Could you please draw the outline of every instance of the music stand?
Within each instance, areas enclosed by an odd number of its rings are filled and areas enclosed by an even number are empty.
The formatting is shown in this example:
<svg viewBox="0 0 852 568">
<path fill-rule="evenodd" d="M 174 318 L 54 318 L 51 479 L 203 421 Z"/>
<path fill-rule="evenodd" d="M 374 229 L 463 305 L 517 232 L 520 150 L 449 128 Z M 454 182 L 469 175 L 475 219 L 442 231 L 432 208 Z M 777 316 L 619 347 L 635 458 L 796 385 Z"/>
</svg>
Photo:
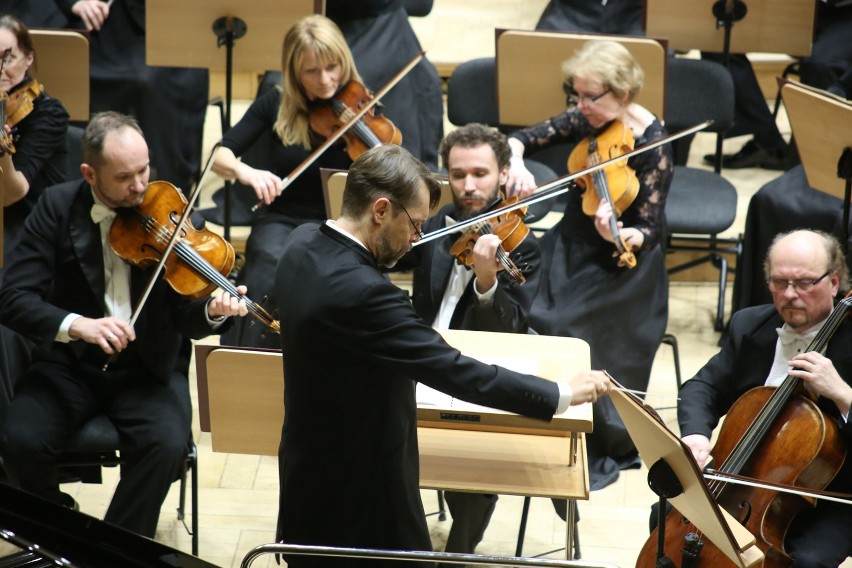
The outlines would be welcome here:
<svg viewBox="0 0 852 568">
<path fill-rule="evenodd" d="M 610 395 L 614 404 L 639 452 L 640 457 L 649 469 L 649 483 L 661 497 L 659 514 L 661 532 L 665 528 L 665 500 L 669 501 L 708 539 L 738 567 L 748 568 L 762 562 L 765 554 L 757 547 L 755 537 L 724 510 L 718 507 L 709 492 L 691 452 L 672 431 L 634 396 L 622 391 L 613 390 Z M 669 488 L 663 488 L 660 477 L 665 477 L 668 473 Z M 659 556 L 657 566 L 661 566 Z"/>
<path fill-rule="evenodd" d="M 90 113 L 89 108 L 89 74 L 89 43 L 87 38 L 78 32 L 50 30 L 31 30 L 30 33 L 38 59 L 31 68 L 31 75 L 41 83 L 52 97 L 61 101 L 73 121 L 88 121 Z"/>
<path fill-rule="evenodd" d="M 748 0 L 747 4 L 738 0 L 732 4 L 746 5 L 745 17 L 735 25 L 738 33 L 729 35 L 727 46 L 729 52 L 740 53 L 756 51 L 788 54 L 798 56 L 809 55 L 811 51 L 815 9 L 813 0 Z M 646 31 L 649 36 L 668 38 L 669 47 L 677 51 L 688 51 L 695 48 L 704 51 L 724 52 L 726 45 L 723 13 L 720 19 L 718 6 L 727 2 L 714 0 L 646 0 Z"/>
<path fill-rule="evenodd" d="M 780 84 L 782 96 L 808 183 L 813 188 L 841 199 L 843 203 L 842 242 L 843 248 L 848 250 L 850 206 L 850 199 L 852 192 L 852 102 L 794 81 L 782 80 Z"/>
<path fill-rule="evenodd" d="M 659 117 L 664 116 L 666 48 L 659 40 L 643 37 L 532 31 L 508 30 L 498 31 L 496 41 L 497 94 L 500 124 L 506 125 L 523 126 L 536 123 L 564 112 L 567 104 L 562 88 L 563 78 L 561 64 L 568 59 L 589 40 L 614 40 L 625 46 L 637 60 L 645 74 L 645 85 L 636 100 Z"/>
<path fill-rule="evenodd" d="M 281 69 L 281 43 L 286 32 L 299 18 L 322 11 L 323 0 L 248 0 L 238 3 L 228 0 L 149 0 L 146 6 L 146 61 L 148 65 L 203 68 L 226 71 L 226 89 L 224 134 L 231 126 L 231 88 L 234 70 L 256 72 Z M 227 241 L 230 237 L 230 182 L 225 181 L 224 236 Z M 239 38 L 239 49 L 234 49 L 235 43 Z M 227 49 L 224 54 L 218 48 L 223 46 Z"/>
</svg>

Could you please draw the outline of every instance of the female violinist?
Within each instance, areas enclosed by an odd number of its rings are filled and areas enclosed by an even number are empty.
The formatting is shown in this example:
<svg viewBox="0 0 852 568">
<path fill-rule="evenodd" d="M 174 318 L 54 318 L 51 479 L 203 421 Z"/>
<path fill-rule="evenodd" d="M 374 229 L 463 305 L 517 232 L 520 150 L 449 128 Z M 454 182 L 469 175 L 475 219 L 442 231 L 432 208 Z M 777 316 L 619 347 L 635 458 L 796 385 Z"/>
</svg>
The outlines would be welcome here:
<svg viewBox="0 0 852 568">
<path fill-rule="evenodd" d="M 6 95 L 5 123 L 3 127 L 3 138 L 11 144 L 2 151 L 0 166 L 3 171 L 4 203 L 4 252 L 8 254 L 12 250 L 25 218 L 45 187 L 65 181 L 67 169 L 65 147 L 65 138 L 69 117 L 61 102 L 50 97 L 28 74 L 36 59 L 33 43 L 25 25 L 13 15 L 2 15 L 0 19 L 0 53 L 5 54 L 0 77 L 0 88 Z"/>
<path fill-rule="evenodd" d="M 350 51 L 338 27 L 324 16 L 314 15 L 301 19 L 285 35 L 283 46 L 282 86 L 264 94 L 251 105 L 244 116 L 225 136 L 214 158 L 213 171 L 226 179 L 236 180 L 251 188 L 266 206 L 254 224 L 246 246 L 246 263 L 238 278 L 260 299 L 268 295 L 272 287 L 275 268 L 286 239 L 294 227 L 306 222 L 321 222 L 326 218 L 319 168 L 348 169 L 352 162 L 341 144 L 332 146 L 282 192 L 282 178 L 302 163 L 323 140 L 309 127 L 312 111 L 330 99 L 351 81 L 361 82 Z M 244 322 L 222 339 L 223 343 L 278 348 L 278 338 Z M 264 140 L 267 169 L 253 167 L 236 158 L 258 140 Z"/>
<path fill-rule="evenodd" d="M 531 309 L 530 326 L 539 333 L 578 337 L 590 343 L 592 367 L 606 369 L 628 388 L 646 391 L 655 354 L 665 331 L 667 320 L 667 279 L 661 245 L 664 207 L 673 169 L 670 145 L 666 144 L 626 161 L 638 180 L 638 190 L 631 204 L 623 209 L 617 224 L 621 238 L 637 259 L 636 268 L 621 267 L 610 223 L 612 209 L 606 201 L 595 198 L 592 217 L 583 211 L 583 194 L 571 190 L 562 220 L 541 239 L 544 272 L 540 289 Z M 608 128 L 622 123 L 633 137 L 637 147 L 665 136 L 665 130 L 651 112 L 633 101 L 643 85 L 643 71 L 623 45 L 610 41 L 591 41 L 564 64 L 569 91 L 569 106 L 563 114 L 509 135 L 513 151 L 507 189 L 525 196 L 534 188 L 532 176 L 523 164 L 523 153 L 563 141 L 583 145 L 574 149 L 587 150 L 590 138 L 601 136 Z M 588 439 L 591 487 L 598 490 L 617 479 L 619 469 L 637 465 L 636 451 L 610 401 L 595 403 L 595 431 Z M 610 157 L 610 148 L 597 148 L 603 160 Z M 625 188 L 609 187 L 613 196 Z"/>
<path fill-rule="evenodd" d="M 0 150 L 0 164 L 3 192 L 3 254 L 6 266 L 23 230 L 24 222 L 45 188 L 64 181 L 66 177 L 66 161 L 65 138 L 69 116 L 61 103 L 47 95 L 38 84 L 29 77 L 28 72 L 35 62 L 36 55 L 28 29 L 17 17 L 3 14 L 0 18 L 0 52 L 2 60 L 0 87 L 4 94 L 6 109 L 5 124 L 1 125 L 4 150 Z M 12 395 L 12 386 L 29 361 L 30 343 L 6 327 L 0 326 L 0 414 Z M 0 267 L 0 283 L 5 271 Z"/>
<path fill-rule="evenodd" d="M 798 407 L 796 414 L 783 413 L 754 448 L 744 448 L 758 454 L 748 461 L 739 475 L 812 489 L 852 494 L 852 349 L 852 323 L 848 297 L 834 306 L 839 291 L 848 290 L 848 271 L 841 246 L 833 236 L 817 231 L 804 230 L 778 235 L 770 247 L 764 266 L 766 281 L 774 303 L 744 308 L 733 315 L 722 349 L 685 384 L 679 394 L 678 420 L 683 441 L 691 450 L 700 468 L 705 466 L 712 453 L 714 470 L 730 472 L 731 440 L 737 442 L 745 437 L 733 435 L 751 424 L 759 407 L 745 403 L 762 391 L 780 391 L 788 376 L 802 381 L 805 388 L 786 403 L 787 408 Z M 751 495 L 738 493 L 734 507 L 726 496 L 733 487 L 713 492 L 717 502 L 758 538 L 758 546 L 766 552 L 766 568 L 777 566 L 778 548 L 793 559 L 794 568 L 836 567 L 852 554 L 852 505 L 818 499 L 814 508 L 796 499 L 791 507 L 776 507 L 766 514 L 756 506 L 765 490 L 751 490 Z M 686 528 L 672 514 L 666 530 L 666 553 L 678 566 Z M 812 444 L 829 444 L 832 438 L 837 449 L 847 452 L 842 466 L 823 459 L 810 460 Z M 696 568 L 725 565 L 715 562 L 707 543 L 699 554 Z M 648 544 L 637 566 L 655 566 L 656 541 Z M 824 350 L 808 348 L 825 328 L 834 328 Z M 806 422 L 804 433 L 796 423 L 810 414 L 822 414 L 821 420 Z M 726 417 L 715 445 L 711 448 L 710 436 L 722 417 Z M 768 551 L 763 539 L 775 540 L 772 535 L 781 536 L 774 553 Z M 821 486 L 806 483 L 816 479 L 826 482 Z M 817 404 L 805 399 L 808 392 Z M 828 434 L 833 431 L 840 434 L 836 439 Z M 813 465 L 818 471 L 807 471 Z"/>
</svg>

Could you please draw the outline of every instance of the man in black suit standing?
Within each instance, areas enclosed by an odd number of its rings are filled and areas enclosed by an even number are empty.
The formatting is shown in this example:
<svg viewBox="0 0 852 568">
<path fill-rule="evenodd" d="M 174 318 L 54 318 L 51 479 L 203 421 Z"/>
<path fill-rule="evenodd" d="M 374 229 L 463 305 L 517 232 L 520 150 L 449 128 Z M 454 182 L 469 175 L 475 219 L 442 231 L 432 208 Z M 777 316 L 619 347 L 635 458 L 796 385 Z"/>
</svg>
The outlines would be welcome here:
<svg viewBox="0 0 852 568">
<path fill-rule="evenodd" d="M 247 314 L 245 303 L 218 291 L 212 298 L 191 301 L 179 296 L 161 276 L 153 287 L 134 327 L 128 323 L 132 309 L 150 278 L 146 272 L 119 259 L 106 241 L 116 209 L 140 205 L 148 188 L 149 165 L 148 148 L 139 126 L 132 118 L 111 112 L 93 116 L 83 136 L 82 180 L 57 185 L 45 192 L 26 222 L 24 233 L 10 260 L 0 292 L 0 322 L 36 342 L 32 363 L 18 385 L 4 429 L 2 452 L 12 482 L 24 489 L 59 503 L 74 505 L 73 498 L 59 491 L 55 460 L 66 440 L 94 414 L 106 414 L 120 432 L 125 460 L 120 481 L 104 520 L 151 538 L 155 534 L 160 507 L 185 458 L 190 433 L 191 409 L 187 378 L 188 357 L 184 338 L 198 339 L 222 329 L 228 316 Z M 102 366 L 112 354 L 118 355 L 105 372 Z"/>
<path fill-rule="evenodd" d="M 852 447 L 852 425 L 850 413 L 852 402 L 852 328 L 848 319 L 837 329 L 824 354 L 805 350 L 832 312 L 837 291 L 848 289 L 847 267 L 841 247 L 835 238 L 825 233 L 801 230 L 777 236 L 770 248 L 765 265 L 765 273 L 774 304 L 751 307 L 736 312 L 731 319 L 729 332 L 721 351 L 681 388 L 678 417 L 683 440 L 692 452 L 701 468 L 707 463 L 711 452 L 710 439 L 712 431 L 738 398 L 755 386 L 778 386 L 789 375 L 801 379 L 809 391 L 818 397 L 818 403 L 827 421 L 836 423 L 848 452 Z M 852 551 L 849 529 L 852 524 L 852 506 L 820 500 L 814 509 L 807 508 L 796 516 L 786 535 L 785 548 L 797 567 L 838 566 Z M 848 493 L 852 486 L 852 460 L 847 456 L 846 462 L 829 486 L 829 490 Z"/>
<path fill-rule="evenodd" d="M 417 313 L 435 329 L 460 329 L 508 333 L 528 333 L 528 312 L 539 287 L 540 248 L 536 238 L 531 232 L 507 255 L 526 280 L 522 283 L 513 279 L 497 260 L 497 250 L 501 245 L 500 238 L 495 234 L 480 235 L 469 254 L 473 260 L 472 267 L 467 267 L 455 261 L 448 251 L 462 233 L 452 234 L 413 248 L 400 262 L 401 267 L 413 267 L 413 305 Z M 454 203 L 446 206 L 424 223 L 423 230 L 428 233 L 470 218 L 493 206 L 504 197 L 503 188 L 507 179 L 511 150 L 505 136 L 494 129 L 480 124 L 468 124 L 449 133 L 442 142 L 439 151 L 442 162 L 446 167 Z M 472 553 L 482 538 L 497 502 L 497 495 L 448 491 L 444 494 L 453 519 L 445 548 L 447 552 Z"/>
<path fill-rule="evenodd" d="M 321 225 L 302 225 L 291 234 L 278 266 L 275 285 L 281 319 L 285 378 L 285 415 L 279 459 L 281 488 L 278 539 L 290 543 L 409 550 L 432 550 L 420 496 L 415 393 L 415 380 L 458 398 L 546 420 L 572 403 L 588 402 L 609 391 L 610 384 L 602 372 L 583 372 L 563 385 L 478 362 L 449 347 L 432 327 L 418 316 L 404 292 L 384 277 L 379 267 L 393 267 L 421 236 L 421 228 L 438 197 L 440 183 L 410 153 L 398 146 L 387 145 L 369 150 L 354 162 L 347 178 L 341 218 Z M 358 566 L 351 560 L 307 561 L 288 557 L 289 566 Z"/>
</svg>

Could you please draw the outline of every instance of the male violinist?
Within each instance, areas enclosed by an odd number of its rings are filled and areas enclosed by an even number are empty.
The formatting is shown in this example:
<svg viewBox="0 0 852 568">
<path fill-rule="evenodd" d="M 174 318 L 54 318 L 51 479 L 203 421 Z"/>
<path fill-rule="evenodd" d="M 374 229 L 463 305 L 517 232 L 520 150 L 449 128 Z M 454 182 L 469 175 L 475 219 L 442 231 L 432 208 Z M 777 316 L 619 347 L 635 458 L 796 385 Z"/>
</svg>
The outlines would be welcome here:
<svg viewBox="0 0 852 568">
<path fill-rule="evenodd" d="M 852 431 L 850 408 L 852 404 L 852 327 L 848 317 L 838 328 L 823 355 L 816 351 L 804 351 L 832 311 L 838 291 L 848 289 L 847 267 L 841 247 L 833 236 L 817 231 L 801 230 L 778 235 L 769 250 L 765 264 L 765 274 L 774 304 L 751 307 L 736 312 L 730 322 L 730 331 L 721 350 L 681 389 L 678 416 L 683 441 L 692 451 L 700 468 L 708 462 L 711 450 L 710 437 L 719 420 L 746 391 L 759 386 L 777 386 L 789 375 L 799 378 L 816 397 L 826 420 L 837 424 L 847 451 L 846 462 L 827 490 L 849 493 L 852 488 Z M 795 517 L 785 538 L 785 550 L 794 560 L 795 568 L 838 566 L 852 552 L 852 540 L 849 536 L 852 525 L 852 506 L 820 500 L 814 509 L 807 508 Z"/>
<path fill-rule="evenodd" d="M 460 329 L 509 333 L 527 333 L 529 328 L 527 318 L 530 307 L 539 287 L 540 250 L 537 238 L 531 232 L 507 256 L 526 278 L 523 285 L 510 277 L 495 257 L 502 240 L 495 234 L 480 235 L 472 249 L 473 267 L 467 267 L 457 262 L 449 253 L 451 247 L 467 230 L 416 247 L 399 262 L 402 268 L 414 267 L 413 280 L 413 305 L 418 314 L 435 329 Z M 454 203 L 446 206 L 424 223 L 423 230 L 427 233 L 468 219 L 499 203 L 507 177 L 511 150 L 505 136 L 492 128 L 474 122 L 450 132 L 442 141 L 439 151 L 442 162 L 447 170 Z M 497 502 L 497 495 L 445 492 L 446 500 L 453 518 L 446 545 L 446 552 L 472 553 L 481 540 Z"/>
<path fill-rule="evenodd" d="M 133 118 L 109 111 L 92 117 L 82 138 L 82 180 L 61 184 L 46 190 L 26 222 L 24 232 L 10 260 L 0 292 L 0 322 L 34 341 L 33 361 L 17 385 L 3 433 L 2 454 L 11 481 L 25 490 L 58 503 L 76 507 L 72 497 L 59 491 L 55 461 L 65 442 L 92 416 L 105 413 L 120 433 L 123 462 L 120 480 L 104 520 L 151 538 L 155 534 L 160 508 L 185 459 L 190 434 L 191 408 L 187 377 L 189 358 L 187 338 L 197 339 L 220 331 L 229 324 L 228 316 L 247 314 L 245 302 L 220 291 L 209 298 L 192 301 L 178 295 L 161 276 L 155 283 L 133 327 L 128 322 L 149 279 L 149 273 L 118 259 L 106 239 L 117 209 L 140 205 L 149 182 L 149 150 L 139 127 Z M 104 363 L 115 353 L 116 359 L 103 371 Z"/>
</svg>

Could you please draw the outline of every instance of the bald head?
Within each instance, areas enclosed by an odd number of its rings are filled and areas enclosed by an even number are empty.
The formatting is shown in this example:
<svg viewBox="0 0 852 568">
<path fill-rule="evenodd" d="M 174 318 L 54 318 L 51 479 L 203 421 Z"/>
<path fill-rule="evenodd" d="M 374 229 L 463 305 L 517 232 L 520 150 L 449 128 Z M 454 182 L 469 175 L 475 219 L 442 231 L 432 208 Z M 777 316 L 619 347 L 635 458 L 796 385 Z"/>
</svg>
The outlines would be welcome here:
<svg viewBox="0 0 852 568">
<path fill-rule="evenodd" d="M 833 308 L 833 302 L 842 282 L 844 287 L 847 279 L 845 259 L 839 244 L 835 238 L 825 233 L 814 231 L 801 230 L 779 235 L 770 247 L 765 264 L 766 276 L 776 309 L 785 321 L 797 331 L 805 331 L 825 319 Z"/>
</svg>

